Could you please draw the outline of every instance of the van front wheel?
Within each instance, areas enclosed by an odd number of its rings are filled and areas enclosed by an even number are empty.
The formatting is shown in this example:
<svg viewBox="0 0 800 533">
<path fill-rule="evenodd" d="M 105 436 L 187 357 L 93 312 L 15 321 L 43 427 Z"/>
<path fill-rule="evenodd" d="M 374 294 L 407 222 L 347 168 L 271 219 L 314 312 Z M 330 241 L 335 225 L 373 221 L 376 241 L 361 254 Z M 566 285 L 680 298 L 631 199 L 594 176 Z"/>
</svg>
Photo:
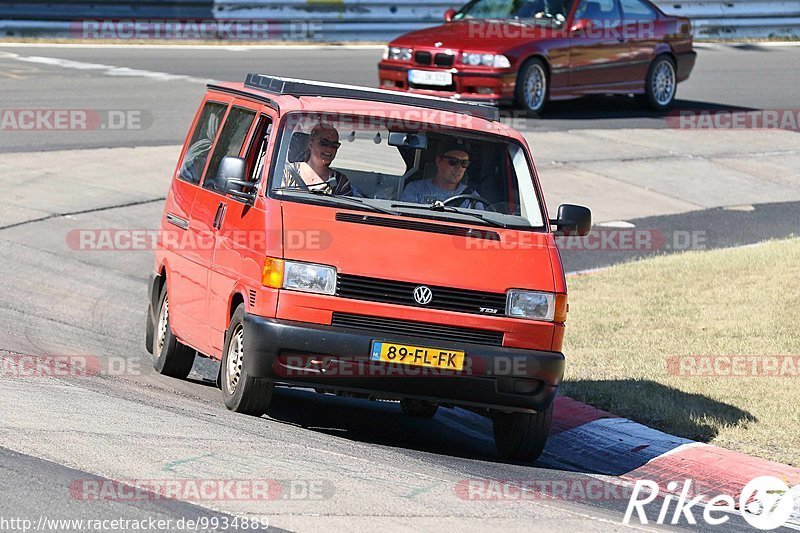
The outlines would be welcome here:
<svg viewBox="0 0 800 533">
<path fill-rule="evenodd" d="M 534 413 L 515 412 L 511 413 L 496 413 L 493 417 L 493 425 L 495 442 L 498 453 L 502 458 L 517 461 L 534 461 L 540 456 L 545 446 L 549 433 L 551 423 L 553 406 L 551 405 L 547 410 Z"/>
<path fill-rule="evenodd" d="M 260 416 L 266 413 L 271 401 L 274 389 L 274 384 L 266 380 L 252 377 L 247 374 L 245 362 L 247 351 L 244 341 L 244 330 L 243 326 L 244 306 L 240 304 L 232 316 L 226 336 L 221 364 L 221 386 L 224 402 L 227 408 L 235 412 L 255 416 Z"/>
</svg>

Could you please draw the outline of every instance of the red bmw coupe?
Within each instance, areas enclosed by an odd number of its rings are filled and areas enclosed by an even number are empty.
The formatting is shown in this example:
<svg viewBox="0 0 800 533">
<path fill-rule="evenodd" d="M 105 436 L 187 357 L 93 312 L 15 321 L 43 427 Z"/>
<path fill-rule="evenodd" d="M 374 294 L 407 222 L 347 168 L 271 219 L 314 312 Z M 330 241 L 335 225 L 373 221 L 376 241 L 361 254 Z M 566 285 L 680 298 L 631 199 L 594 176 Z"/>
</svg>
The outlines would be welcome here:
<svg viewBox="0 0 800 533">
<path fill-rule="evenodd" d="M 688 78 L 696 60 L 689 19 L 666 15 L 647 0 L 472 0 L 458 11 L 447 10 L 444 25 L 408 33 L 392 41 L 387 47 L 379 66 L 380 88 L 454 98 L 498 105 L 516 105 L 535 117 L 543 110 L 547 101 L 567 99 L 593 94 L 634 94 L 649 108 L 660 111 L 668 109 L 674 100 L 678 83 Z"/>
</svg>

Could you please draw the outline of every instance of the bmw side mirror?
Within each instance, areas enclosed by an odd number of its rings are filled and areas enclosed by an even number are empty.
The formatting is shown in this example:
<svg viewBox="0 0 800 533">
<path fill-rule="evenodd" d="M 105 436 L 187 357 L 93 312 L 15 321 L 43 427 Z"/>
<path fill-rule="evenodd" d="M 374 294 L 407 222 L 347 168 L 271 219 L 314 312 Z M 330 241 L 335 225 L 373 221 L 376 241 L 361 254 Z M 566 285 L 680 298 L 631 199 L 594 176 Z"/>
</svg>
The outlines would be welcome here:
<svg viewBox="0 0 800 533">
<path fill-rule="evenodd" d="M 454 19 L 453 18 L 457 12 L 456 10 L 451 8 L 452 9 L 449 9 L 445 12 L 444 17 L 445 22 L 450 22 Z"/>
<path fill-rule="evenodd" d="M 568 204 L 561 204 L 558 209 L 557 219 L 549 221 L 551 225 L 556 225 L 557 229 L 553 233 L 558 236 L 583 236 L 588 235 L 591 230 L 591 210 L 583 206 Z"/>
<path fill-rule="evenodd" d="M 250 203 L 255 201 L 256 192 L 255 194 L 256 183 L 250 182 L 244 180 L 246 167 L 246 161 L 242 158 L 230 156 L 225 156 L 222 160 L 215 180 L 219 184 L 224 184 L 224 190 L 226 194 L 246 201 Z"/>
</svg>

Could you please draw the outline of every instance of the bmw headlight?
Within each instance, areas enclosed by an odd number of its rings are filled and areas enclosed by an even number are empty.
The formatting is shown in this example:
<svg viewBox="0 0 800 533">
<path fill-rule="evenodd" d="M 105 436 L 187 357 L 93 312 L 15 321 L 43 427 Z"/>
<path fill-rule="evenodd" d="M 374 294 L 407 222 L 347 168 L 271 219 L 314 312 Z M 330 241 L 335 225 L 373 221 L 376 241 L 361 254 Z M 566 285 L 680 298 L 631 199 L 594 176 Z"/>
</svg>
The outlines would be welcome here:
<svg viewBox="0 0 800 533">
<path fill-rule="evenodd" d="M 545 292 L 518 290 L 514 289 L 507 292 L 506 315 L 510 317 L 549 321 L 553 321 L 556 314 L 556 294 Z"/>
<path fill-rule="evenodd" d="M 482 53 L 462 52 L 462 63 L 471 66 L 484 66 L 498 68 L 510 68 L 510 62 L 507 57 L 501 55 Z"/>
<path fill-rule="evenodd" d="M 409 61 L 412 56 L 412 48 L 390 46 L 385 49 L 384 55 L 384 59 L 387 59 L 401 61 Z"/>
<path fill-rule="evenodd" d="M 331 295 L 335 294 L 336 284 L 336 269 L 330 266 L 285 260 L 282 288 L 300 291 L 327 294 Z"/>
</svg>

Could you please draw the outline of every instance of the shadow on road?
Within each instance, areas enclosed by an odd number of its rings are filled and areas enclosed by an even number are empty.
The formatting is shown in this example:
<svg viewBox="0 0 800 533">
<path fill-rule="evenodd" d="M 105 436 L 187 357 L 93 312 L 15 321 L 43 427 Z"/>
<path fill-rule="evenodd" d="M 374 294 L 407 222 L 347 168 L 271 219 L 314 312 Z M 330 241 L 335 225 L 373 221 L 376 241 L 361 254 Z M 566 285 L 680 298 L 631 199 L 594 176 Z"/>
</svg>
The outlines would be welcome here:
<svg viewBox="0 0 800 533">
<path fill-rule="evenodd" d="M 666 112 L 658 112 L 647 109 L 636 98 L 629 96 L 589 96 L 571 100 L 549 102 L 542 116 L 536 120 L 544 123 L 555 120 L 570 120 L 581 121 L 601 119 L 617 119 L 648 118 L 665 120 L 667 117 L 679 115 L 681 111 L 705 111 L 714 112 L 755 111 L 757 108 L 736 106 L 702 101 L 676 99 L 671 110 Z M 502 110 L 502 116 L 514 116 L 519 110 L 507 108 Z"/>
<path fill-rule="evenodd" d="M 432 419 L 419 419 L 402 413 L 398 402 L 376 401 L 348 398 L 302 390 L 277 388 L 267 416 L 273 420 L 356 441 L 457 457 L 495 461 L 496 457 L 490 434 L 484 439 L 477 438 L 465 427 L 463 431 L 443 421 L 450 410 L 440 408 L 439 413 Z"/>
</svg>

